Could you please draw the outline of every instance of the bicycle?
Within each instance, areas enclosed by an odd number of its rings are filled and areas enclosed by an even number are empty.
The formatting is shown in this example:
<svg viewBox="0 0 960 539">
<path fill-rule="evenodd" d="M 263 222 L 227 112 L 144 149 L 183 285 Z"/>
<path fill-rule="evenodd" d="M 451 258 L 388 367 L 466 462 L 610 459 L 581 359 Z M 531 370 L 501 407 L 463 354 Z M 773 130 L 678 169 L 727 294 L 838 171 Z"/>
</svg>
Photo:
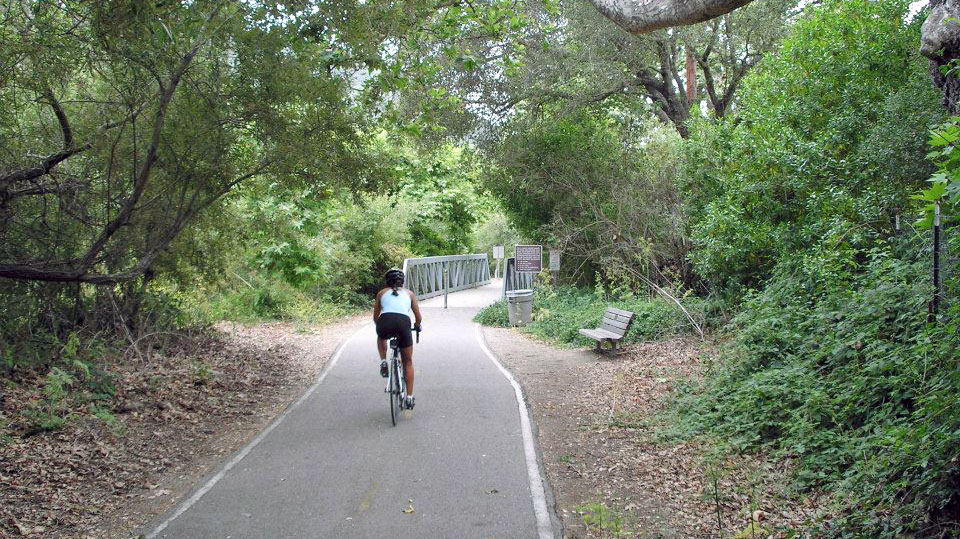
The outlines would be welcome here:
<svg viewBox="0 0 960 539">
<path fill-rule="evenodd" d="M 404 397 L 406 393 L 406 388 L 398 338 L 395 336 L 389 340 L 389 345 L 392 352 L 388 371 L 387 386 L 384 391 L 388 394 L 392 425 L 396 426 L 398 411 L 405 408 Z M 416 342 L 419 343 L 420 332 L 414 328 L 416 332 Z"/>
</svg>

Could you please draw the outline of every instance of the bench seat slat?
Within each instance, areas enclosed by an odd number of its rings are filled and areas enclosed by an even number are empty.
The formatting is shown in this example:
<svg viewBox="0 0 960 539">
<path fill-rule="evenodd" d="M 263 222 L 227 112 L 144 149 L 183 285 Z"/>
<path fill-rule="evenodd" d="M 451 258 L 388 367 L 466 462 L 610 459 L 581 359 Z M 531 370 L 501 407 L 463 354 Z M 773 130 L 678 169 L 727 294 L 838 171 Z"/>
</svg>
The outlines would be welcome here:
<svg viewBox="0 0 960 539">
<path fill-rule="evenodd" d="M 579 333 L 587 337 L 591 338 L 595 340 L 615 339 L 619 339 L 623 336 L 601 329 L 579 329 Z"/>
<path fill-rule="evenodd" d="M 606 332 L 616 336 L 615 338 L 619 339 L 623 338 L 626 333 L 625 329 L 615 328 L 611 327 L 601 326 L 598 330 Z"/>
</svg>

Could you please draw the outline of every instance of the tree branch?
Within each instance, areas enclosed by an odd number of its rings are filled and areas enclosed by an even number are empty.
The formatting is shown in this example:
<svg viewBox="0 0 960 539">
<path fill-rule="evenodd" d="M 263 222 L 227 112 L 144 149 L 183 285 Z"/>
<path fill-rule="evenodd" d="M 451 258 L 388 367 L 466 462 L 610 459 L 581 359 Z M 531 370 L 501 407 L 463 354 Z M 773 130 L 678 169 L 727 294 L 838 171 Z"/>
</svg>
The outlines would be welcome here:
<svg viewBox="0 0 960 539">
<path fill-rule="evenodd" d="M 0 264 L 0 277 L 21 280 L 31 280 L 53 282 L 75 282 L 99 285 L 110 285 L 135 279 L 144 273 L 179 234 L 190 219 L 220 199 L 240 183 L 263 173 L 272 165 L 273 161 L 265 161 L 249 172 L 224 183 L 220 189 L 196 205 L 196 193 L 186 208 L 181 209 L 171 225 L 160 234 L 160 238 L 140 259 L 134 267 L 127 271 L 108 274 L 89 272 L 87 267 L 83 266 L 79 269 L 63 268 L 50 268 L 50 262 L 46 261 L 35 264 Z M 74 260 L 65 262 L 64 265 L 77 262 Z"/>
<path fill-rule="evenodd" d="M 45 87 L 42 94 L 47 100 L 49 105 L 52 107 L 60 125 L 63 136 L 63 150 L 69 150 L 73 145 L 73 133 L 65 113 L 62 107 L 49 87 Z"/>
<path fill-rule="evenodd" d="M 168 106 L 184 74 L 206 39 L 202 38 L 197 41 L 189 52 L 182 57 L 177 67 L 170 76 L 162 95 L 155 114 L 153 130 L 150 144 L 147 149 L 146 156 L 135 177 L 133 192 L 126 199 L 123 206 L 116 216 L 107 225 L 87 251 L 82 260 L 81 267 L 85 268 L 90 266 L 96 257 L 116 231 L 127 223 L 145 189 L 156 160 Z"/>
<path fill-rule="evenodd" d="M 708 20 L 730 12 L 751 2 L 753 0 L 589 0 L 599 12 L 629 32 L 635 34 L 641 34 L 668 27 L 690 25 Z"/>
</svg>

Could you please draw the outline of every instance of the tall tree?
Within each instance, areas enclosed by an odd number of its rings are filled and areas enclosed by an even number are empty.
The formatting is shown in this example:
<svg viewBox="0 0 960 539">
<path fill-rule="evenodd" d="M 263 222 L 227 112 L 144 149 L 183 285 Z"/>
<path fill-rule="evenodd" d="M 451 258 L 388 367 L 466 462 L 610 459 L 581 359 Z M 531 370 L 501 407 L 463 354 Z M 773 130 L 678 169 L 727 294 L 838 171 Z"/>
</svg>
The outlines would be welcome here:
<svg viewBox="0 0 960 539">
<path fill-rule="evenodd" d="M 364 189 L 374 185 L 358 135 L 361 124 L 348 99 L 346 63 L 358 52 L 353 29 L 343 21 L 363 24 L 361 8 L 347 4 L 327 5 L 252 4 L 222 0 L 150 4 L 122 2 L 32 2 L 24 0 L 6 3 L 0 25 L 0 65 L 0 215 L 0 278 L 108 284 L 135 280 L 147 274 L 189 224 L 200 213 L 247 179 L 267 175 L 283 181 L 352 183 Z"/>
<path fill-rule="evenodd" d="M 755 0 L 588 0 L 601 13 L 631 33 L 643 34 L 667 27 L 689 25 L 709 20 L 734 11 Z M 960 3 L 956 0 L 930 0 L 930 12 L 922 28 L 921 53 L 929 59 L 934 84 L 943 91 L 943 104 L 954 114 L 960 113 L 960 79 L 956 74 L 956 69 L 951 69 L 960 58 L 960 25 L 955 23 L 960 17 Z"/>
<path fill-rule="evenodd" d="M 429 33 L 419 43 L 418 60 L 431 63 L 430 76 L 419 82 L 418 91 L 406 93 L 403 99 L 409 115 L 421 115 L 425 110 L 457 133 L 469 132 L 474 136 L 493 133 L 512 114 L 533 111 L 554 102 L 568 109 L 608 101 L 651 113 L 685 136 L 691 109 L 700 109 L 700 102 L 690 98 L 684 87 L 692 83 L 712 117 L 722 117 L 730 111 L 738 87 L 747 71 L 776 46 L 796 3 L 790 0 L 762 0 L 754 6 L 695 27 L 674 31 L 664 30 L 637 37 L 622 31 L 583 2 L 560 5 L 529 3 L 515 17 L 515 23 L 498 32 L 476 22 L 479 14 L 456 20 L 457 32 Z M 696 63 L 698 74 L 688 82 L 685 73 L 687 50 Z"/>
</svg>

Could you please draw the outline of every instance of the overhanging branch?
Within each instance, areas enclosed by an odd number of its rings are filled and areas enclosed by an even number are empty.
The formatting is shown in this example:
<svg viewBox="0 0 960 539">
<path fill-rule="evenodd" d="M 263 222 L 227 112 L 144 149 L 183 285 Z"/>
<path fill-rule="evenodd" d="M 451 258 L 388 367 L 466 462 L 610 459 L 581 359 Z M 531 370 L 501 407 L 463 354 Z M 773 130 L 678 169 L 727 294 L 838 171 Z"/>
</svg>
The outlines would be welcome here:
<svg viewBox="0 0 960 539">
<path fill-rule="evenodd" d="M 589 0 L 602 14 L 629 32 L 636 34 L 641 34 L 668 27 L 696 24 L 730 12 L 751 2 L 753 0 Z"/>
</svg>

